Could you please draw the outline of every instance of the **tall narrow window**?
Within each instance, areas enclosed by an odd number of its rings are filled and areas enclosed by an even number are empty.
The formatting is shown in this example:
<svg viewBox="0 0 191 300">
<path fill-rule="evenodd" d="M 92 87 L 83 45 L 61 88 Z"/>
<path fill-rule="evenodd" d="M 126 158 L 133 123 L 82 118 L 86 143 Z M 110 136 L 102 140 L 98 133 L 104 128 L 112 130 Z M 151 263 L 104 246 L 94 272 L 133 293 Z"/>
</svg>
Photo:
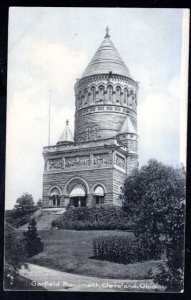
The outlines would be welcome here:
<svg viewBox="0 0 191 300">
<path fill-rule="evenodd" d="M 121 98 L 120 100 L 121 96 L 121 89 L 118 85 L 118 87 L 116 87 L 116 103 L 120 103 L 121 101 L 120 102 Z"/>
<path fill-rule="evenodd" d="M 79 93 L 79 107 L 83 106 L 82 105 L 82 99 L 81 90 Z"/>
<path fill-rule="evenodd" d="M 124 104 L 127 104 L 127 89 L 125 87 L 124 92 Z"/>
<path fill-rule="evenodd" d="M 91 139 L 90 138 L 90 128 L 87 128 L 87 140 Z"/>
<path fill-rule="evenodd" d="M 98 132 L 98 128 L 96 126 L 94 129 L 95 135 L 95 139 L 97 139 Z"/>
<path fill-rule="evenodd" d="M 132 101 L 133 92 L 132 89 L 129 94 L 129 105 L 132 109 L 132 103 L 133 99 Z"/>
<path fill-rule="evenodd" d="M 112 96 L 113 92 L 113 87 L 109 85 L 107 88 L 108 100 L 108 102 L 112 102 L 113 98 L 113 94 Z"/>
<path fill-rule="evenodd" d="M 91 87 L 91 102 L 93 102 L 94 103 L 96 99 L 96 88 L 95 87 Z"/>
<path fill-rule="evenodd" d="M 87 105 L 88 103 L 88 91 L 86 88 L 84 91 L 84 105 Z"/>
<path fill-rule="evenodd" d="M 103 102 L 104 100 L 104 88 L 101 84 L 101 86 L 99 86 L 99 102 Z"/>
</svg>

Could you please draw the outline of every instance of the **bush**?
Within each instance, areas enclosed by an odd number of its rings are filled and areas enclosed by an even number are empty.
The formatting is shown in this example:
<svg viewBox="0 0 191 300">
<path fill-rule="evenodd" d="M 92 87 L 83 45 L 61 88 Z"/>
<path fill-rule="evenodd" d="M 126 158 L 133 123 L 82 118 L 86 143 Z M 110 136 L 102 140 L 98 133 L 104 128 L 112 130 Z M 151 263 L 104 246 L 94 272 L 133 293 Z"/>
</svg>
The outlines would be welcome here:
<svg viewBox="0 0 191 300">
<path fill-rule="evenodd" d="M 126 264 L 149 260 L 151 259 L 151 252 L 147 244 L 146 244 L 141 240 L 135 239 L 128 236 L 109 235 L 107 236 L 101 236 L 93 240 L 93 256 L 98 259 L 105 260 L 118 263 Z M 153 260 L 156 257 L 152 257 Z"/>
<path fill-rule="evenodd" d="M 36 211 L 38 209 L 34 208 L 36 209 L 31 209 L 24 211 L 26 212 L 13 210 L 5 211 L 5 216 L 6 222 L 12 225 L 12 226 L 17 228 L 30 222 L 32 216 Z"/>
<path fill-rule="evenodd" d="M 28 266 L 26 263 L 27 257 L 26 259 L 26 254 L 24 246 L 23 240 L 18 237 L 18 234 L 16 230 L 9 224 L 5 223 L 5 247 L 4 268 L 4 284 L 6 289 L 14 287 L 16 283 L 17 277 L 19 273 L 19 270 L 23 267 L 27 268 Z"/>
<path fill-rule="evenodd" d="M 185 204 L 181 202 L 180 206 L 175 208 L 172 217 L 167 226 L 166 231 L 168 233 L 166 241 L 166 252 L 167 262 L 166 266 L 159 266 L 157 272 L 154 277 L 154 282 L 164 286 L 166 291 L 175 291 L 180 292 L 183 288 L 183 270 L 184 248 L 184 224 L 185 220 L 184 216 L 185 208 Z"/>
<path fill-rule="evenodd" d="M 62 229 L 85 230 L 116 230 L 114 229 L 123 230 L 131 230 L 135 228 L 135 222 L 132 220 L 130 220 L 128 214 L 120 207 L 100 205 L 100 206 L 87 207 L 69 208 L 59 219 L 52 221 L 52 227 L 55 228 Z"/>
<path fill-rule="evenodd" d="M 33 218 L 30 222 L 28 226 L 28 231 L 23 233 L 24 237 L 26 252 L 29 258 L 43 251 L 43 242 L 42 244 L 41 239 L 38 235 L 37 231 L 36 220 Z"/>
</svg>

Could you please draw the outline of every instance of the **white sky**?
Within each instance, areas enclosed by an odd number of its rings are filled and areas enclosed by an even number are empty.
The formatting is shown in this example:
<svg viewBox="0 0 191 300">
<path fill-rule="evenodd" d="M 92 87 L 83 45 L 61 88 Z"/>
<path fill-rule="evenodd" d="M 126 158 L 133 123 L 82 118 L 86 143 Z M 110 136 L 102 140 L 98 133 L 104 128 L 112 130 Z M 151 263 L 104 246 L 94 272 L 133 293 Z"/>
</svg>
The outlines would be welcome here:
<svg viewBox="0 0 191 300">
<path fill-rule="evenodd" d="M 111 38 L 135 80 L 140 82 L 140 88 L 138 98 L 138 124 L 140 165 L 144 164 L 151 158 L 155 158 L 165 163 L 176 165 L 179 163 L 179 136 L 180 94 L 181 52 L 182 42 L 182 19 L 183 9 L 155 9 L 67 8 L 25 8 L 19 7 L 10 9 L 9 20 L 8 84 L 7 125 L 6 193 L 6 208 L 11 208 L 15 203 L 16 199 L 24 192 L 32 193 L 35 201 L 42 197 L 42 181 L 43 165 L 42 148 L 48 143 L 48 102 L 50 89 L 52 90 L 51 105 L 51 144 L 56 144 L 65 126 L 66 118 L 70 120 L 70 127 L 73 131 L 74 113 L 74 86 L 76 78 L 80 77 L 92 57 L 104 38 L 106 25 L 110 27 Z"/>
</svg>

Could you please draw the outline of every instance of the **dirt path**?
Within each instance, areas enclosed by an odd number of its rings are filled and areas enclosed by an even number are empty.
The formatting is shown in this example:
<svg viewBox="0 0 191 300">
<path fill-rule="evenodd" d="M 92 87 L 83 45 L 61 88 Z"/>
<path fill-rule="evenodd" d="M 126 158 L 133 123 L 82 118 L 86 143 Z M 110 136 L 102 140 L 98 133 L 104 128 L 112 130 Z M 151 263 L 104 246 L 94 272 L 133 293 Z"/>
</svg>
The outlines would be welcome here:
<svg viewBox="0 0 191 300">
<path fill-rule="evenodd" d="M 20 272 L 20 275 L 29 279 L 32 280 L 31 285 L 36 286 L 42 286 L 50 291 L 84 291 L 107 292 L 119 292 L 125 291 L 134 292 L 138 291 L 145 292 L 149 292 L 158 291 L 162 289 L 153 283 L 153 281 L 149 279 L 147 280 L 131 280 L 123 279 L 125 280 L 117 279 L 107 279 L 78 275 L 59 271 L 33 264 L 29 264 L 29 270 L 22 269 Z"/>
</svg>

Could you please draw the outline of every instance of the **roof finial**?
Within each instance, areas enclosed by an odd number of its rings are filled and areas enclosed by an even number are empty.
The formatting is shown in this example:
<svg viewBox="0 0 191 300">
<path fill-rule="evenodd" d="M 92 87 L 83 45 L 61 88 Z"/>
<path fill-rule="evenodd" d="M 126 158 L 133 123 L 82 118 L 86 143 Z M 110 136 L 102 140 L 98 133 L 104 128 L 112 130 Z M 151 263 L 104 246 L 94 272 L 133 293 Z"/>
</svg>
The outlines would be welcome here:
<svg viewBox="0 0 191 300">
<path fill-rule="evenodd" d="M 109 32 L 109 27 L 107 25 L 106 29 L 106 33 L 105 38 L 109 38 L 110 37 Z"/>
<path fill-rule="evenodd" d="M 68 126 L 69 122 L 68 118 L 66 121 L 66 125 Z"/>
</svg>

